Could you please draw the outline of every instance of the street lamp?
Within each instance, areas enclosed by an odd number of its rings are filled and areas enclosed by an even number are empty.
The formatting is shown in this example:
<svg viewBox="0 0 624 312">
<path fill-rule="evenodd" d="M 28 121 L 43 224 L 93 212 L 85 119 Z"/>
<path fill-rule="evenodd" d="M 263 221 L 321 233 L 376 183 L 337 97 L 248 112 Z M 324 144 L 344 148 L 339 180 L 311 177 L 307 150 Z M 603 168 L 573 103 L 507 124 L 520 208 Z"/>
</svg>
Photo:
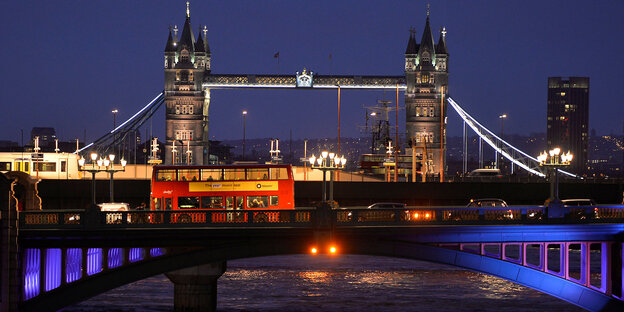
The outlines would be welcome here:
<svg viewBox="0 0 624 312">
<path fill-rule="evenodd" d="M 87 165 L 84 157 L 82 157 L 78 160 L 79 166 L 79 171 L 88 172 L 92 174 L 92 190 L 91 194 L 92 200 L 92 204 L 96 205 L 95 193 L 96 193 L 95 181 L 95 177 L 98 172 L 108 172 L 110 176 L 110 202 L 114 202 L 113 176 L 115 172 L 125 171 L 125 168 L 127 164 L 126 160 L 122 158 L 119 163 L 122 166 L 116 168 L 114 161 L 116 157 L 113 153 L 104 158 L 100 157 L 95 151 L 90 154 L 91 161 L 91 165 Z"/>
<path fill-rule="evenodd" d="M 323 171 L 322 198 L 323 202 L 327 202 L 326 189 L 326 172 L 330 170 L 330 195 L 329 201 L 333 203 L 333 172 L 339 170 L 344 169 L 346 164 L 347 160 L 344 156 L 340 157 L 336 154 L 332 152 L 324 151 L 320 155 L 317 159 L 313 154 L 308 160 L 312 169 L 317 169 Z"/>
<path fill-rule="evenodd" d="M 246 123 L 246 116 L 248 112 L 245 110 L 242 111 L 243 121 L 243 148 L 242 157 L 244 161 L 245 159 L 245 141 Z"/>
<path fill-rule="evenodd" d="M 116 126 L 116 115 L 119 111 L 116 108 L 111 111 L 113 115 L 113 131 L 115 130 Z M 113 137 L 113 152 L 115 152 L 115 148 L 116 134 L 114 134 Z"/>
<path fill-rule="evenodd" d="M 504 140 L 504 132 L 503 134 L 504 121 L 507 117 L 507 114 L 498 115 L 501 122 L 501 130 L 500 134 L 501 136 L 501 140 Z M 496 160 L 498 170 L 502 168 L 502 165 L 503 157 L 501 153 L 500 159 L 499 161 L 498 154 Z"/>
<path fill-rule="evenodd" d="M 560 205 L 561 203 L 558 192 L 558 172 L 559 168 L 562 168 L 570 165 L 574 155 L 569 152 L 561 154 L 561 149 L 557 147 L 552 149 L 548 153 L 545 151 L 537 157 L 537 159 L 540 165 L 545 167 L 551 169 L 551 182 L 549 203 L 549 207 L 554 204 L 555 205 Z M 552 175 L 552 174 L 554 174 L 554 179 Z M 551 215 L 549 212 L 549 216 Z"/>
</svg>

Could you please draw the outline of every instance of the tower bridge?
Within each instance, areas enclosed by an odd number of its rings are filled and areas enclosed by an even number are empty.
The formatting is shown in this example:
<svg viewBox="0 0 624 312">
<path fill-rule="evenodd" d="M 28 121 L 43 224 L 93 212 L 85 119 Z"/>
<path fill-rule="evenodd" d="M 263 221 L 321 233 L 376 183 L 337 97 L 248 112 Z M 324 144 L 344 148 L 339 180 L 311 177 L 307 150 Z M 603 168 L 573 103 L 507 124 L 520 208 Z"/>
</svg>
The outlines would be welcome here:
<svg viewBox="0 0 624 312">
<path fill-rule="evenodd" d="M 211 72 L 212 54 L 209 47 L 206 28 L 198 28 L 201 34 L 194 37 L 190 20 L 190 9 L 187 5 L 186 17 L 181 34 L 178 39 L 178 27 L 170 28 L 165 50 L 165 90 L 157 96 L 128 120 L 90 144 L 79 150 L 96 149 L 105 152 L 141 126 L 164 104 L 166 112 L 165 155 L 176 155 L 166 158 L 167 164 L 208 164 L 210 159 L 209 142 L 209 115 L 211 99 L 211 90 L 244 88 L 313 90 L 318 89 L 337 89 L 339 100 L 341 89 L 369 90 L 396 90 L 396 103 L 398 107 L 399 92 L 404 92 L 405 112 L 406 142 L 400 142 L 395 153 L 411 153 L 410 144 L 427 145 L 428 172 L 442 180 L 446 169 L 446 118 L 449 104 L 469 128 L 477 134 L 483 142 L 518 167 L 538 176 L 546 176 L 546 169 L 540 166 L 536 158 L 525 153 L 511 145 L 483 126 L 453 99 L 449 95 L 448 81 L 449 65 L 449 55 L 446 43 L 446 30 L 442 27 L 437 44 L 433 40 L 428 9 L 422 37 L 419 44 L 415 39 L 415 29 L 411 28 L 405 55 L 404 75 L 320 75 L 305 69 L 290 75 L 254 74 L 220 74 Z M 397 127 L 395 138 L 398 142 L 399 135 Z M 180 152 L 183 144 L 186 151 Z M 575 175 L 561 171 L 570 176 Z"/>
</svg>

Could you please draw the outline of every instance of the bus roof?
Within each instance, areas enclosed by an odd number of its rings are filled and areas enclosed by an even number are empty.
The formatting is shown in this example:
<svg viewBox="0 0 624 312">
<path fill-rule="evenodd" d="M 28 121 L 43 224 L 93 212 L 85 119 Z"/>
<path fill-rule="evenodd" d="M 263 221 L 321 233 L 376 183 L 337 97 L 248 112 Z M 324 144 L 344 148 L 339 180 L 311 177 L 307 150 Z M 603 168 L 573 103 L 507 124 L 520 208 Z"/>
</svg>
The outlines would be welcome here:
<svg viewBox="0 0 624 312">
<path fill-rule="evenodd" d="M 291 167 L 291 164 L 226 164 L 224 165 L 158 165 L 154 166 L 154 169 L 208 169 L 229 168 L 282 168 Z"/>
</svg>

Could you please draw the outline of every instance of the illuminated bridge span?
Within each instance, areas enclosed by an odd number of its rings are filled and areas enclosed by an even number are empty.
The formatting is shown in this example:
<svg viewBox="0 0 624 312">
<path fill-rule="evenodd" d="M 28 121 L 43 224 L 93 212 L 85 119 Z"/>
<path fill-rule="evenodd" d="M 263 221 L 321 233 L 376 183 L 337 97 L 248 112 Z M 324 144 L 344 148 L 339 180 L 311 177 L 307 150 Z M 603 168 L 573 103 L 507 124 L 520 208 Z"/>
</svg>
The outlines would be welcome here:
<svg viewBox="0 0 624 312">
<path fill-rule="evenodd" d="M 215 89 L 232 88 L 308 88 L 331 89 L 343 88 L 344 89 L 375 89 L 379 90 L 388 89 L 406 90 L 405 76 L 370 76 L 322 75 L 235 75 L 216 75 L 212 74 L 204 78 L 203 88 Z"/>
<path fill-rule="evenodd" d="M 405 82 L 405 77 L 401 76 L 315 76 L 312 85 L 305 87 L 299 87 L 297 80 L 300 76 L 286 75 L 209 75 L 205 80 L 202 87 L 211 89 L 244 88 L 311 88 L 328 89 L 332 88 L 369 89 L 394 89 L 404 91 L 406 87 Z M 546 169 L 540 166 L 536 158 L 518 149 L 502 139 L 485 127 L 469 114 L 453 99 L 449 97 L 447 101 L 467 125 L 484 141 L 495 150 L 517 166 L 531 173 L 542 177 L 546 176 Z M 130 118 L 108 133 L 78 151 L 82 152 L 89 149 L 95 149 L 101 153 L 105 153 L 113 146 L 122 142 L 128 134 L 136 130 L 154 115 L 164 102 L 164 95 L 161 93 Z M 576 175 L 560 170 L 564 174 L 575 177 Z"/>
<path fill-rule="evenodd" d="M 178 292 L 178 287 L 210 295 L 217 279 L 225 270 L 227 260 L 261 256 L 309 253 L 312 246 L 323 252 L 336 245 L 339 254 L 378 255 L 422 260 L 452 265 L 505 279 L 551 295 L 591 311 L 622 311 L 624 307 L 623 286 L 624 263 L 624 206 L 572 207 L 566 211 L 567 219 L 546 220 L 545 207 L 480 208 L 442 208 L 428 207 L 391 210 L 359 209 L 330 210 L 322 207 L 317 209 L 221 211 L 147 211 L 86 213 L 80 210 L 22 212 L 16 222 L 21 274 L 16 281 L 20 311 L 37 311 L 59 309 L 116 287 L 157 274 L 166 273 L 175 285 L 175 307 L 189 296 Z M 184 214 L 189 214 L 188 223 L 173 223 Z M 208 286 L 194 282 L 205 278 L 212 281 Z M 199 274 L 202 278 L 189 279 L 188 274 Z"/>
<path fill-rule="evenodd" d="M 152 100 L 131 117 L 109 132 L 105 134 L 93 142 L 84 146 L 83 148 L 78 150 L 78 152 L 82 152 L 86 150 L 95 150 L 101 155 L 106 155 L 111 151 L 113 146 L 119 145 L 126 140 L 126 138 L 129 134 L 139 130 L 142 125 L 151 118 L 164 102 L 164 93 L 161 92 Z"/>
<path fill-rule="evenodd" d="M 529 155 L 516 148 L 496 135 L 491 131 L 482 125 L 465 111 L 459 104 L 449 97 L 448 102 L 451 106 L 458 114 L 467 125 L 484 141 L 496 151 L 510 161 L 521 168 L 531 173 L 542 177 L 546 177 L 546 168 L 541 166 L 536 158 Z M 578 177 L 578 176 L 562 170 L 559 171 L 571 177 Z"/>
</svg>

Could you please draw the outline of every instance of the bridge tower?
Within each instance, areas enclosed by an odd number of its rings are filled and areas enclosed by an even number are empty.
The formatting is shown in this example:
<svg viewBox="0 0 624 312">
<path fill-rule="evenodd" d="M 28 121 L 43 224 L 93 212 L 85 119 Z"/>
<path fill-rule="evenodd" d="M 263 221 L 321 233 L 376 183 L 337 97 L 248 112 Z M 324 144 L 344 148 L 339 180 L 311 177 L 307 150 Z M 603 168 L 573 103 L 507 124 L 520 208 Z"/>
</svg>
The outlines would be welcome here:
<svg viewBox="0 0 624 312">
<path fill-rule="evenodd" d="M 180 38 L 178 39 L 178 30 L 177 26 L 170 30 L 164 53 L 165 59 L 164 69 L 165 76 L 166 134 L 165 154 L 166 164 L 202 164 L 207 163 L 209 158 L 208 113 L 210 98 L 209 89 L 202 90 L 203 76 L 210 73 L 211 54 L 206 35 L 207 30 L 199 28 L 200 32 L 195 40 L 191 25 L 189 3 L 187 2 L 186 17 Z"/>
<path fill-rule="evenodd" d="M 428 7 L 426 22 L 420 45 L 416 42 L 414 29 L 410 29 L 410 35 L 405 55 L 405 62 L 406 88 L 405 95 L 406 117 L 406 143 L 414 142 L 419 145 L 426 143 L 428 152 L 426 159 L 433 161 L 429 165 L 429 172 L 437 176 L 446 171 L 446 127 L 448 84 L 448 53 L 445 40 L 446 30 L 442 27 L 437 46 L 434 42 L 430 26 L 429 11 Z"/>
</svg>

